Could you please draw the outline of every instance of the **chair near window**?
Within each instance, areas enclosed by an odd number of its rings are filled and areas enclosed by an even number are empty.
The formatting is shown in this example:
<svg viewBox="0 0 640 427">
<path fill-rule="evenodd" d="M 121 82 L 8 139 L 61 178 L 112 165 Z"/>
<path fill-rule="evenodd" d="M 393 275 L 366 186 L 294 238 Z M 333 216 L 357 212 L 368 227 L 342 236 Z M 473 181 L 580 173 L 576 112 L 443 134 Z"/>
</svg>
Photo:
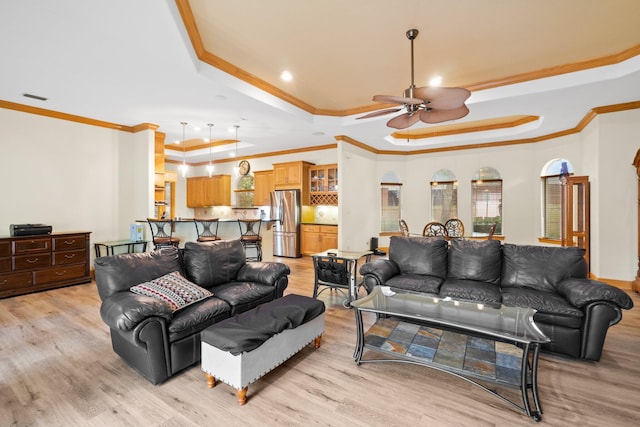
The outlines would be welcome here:
<svg viewBox="0 0 640 427">
<path fill-rule="evenodd" d="M 221 240 L 217 235 L 218 231 L 219 222 L 219 218 L 206 218 L 208 219 L 200 218 L 195 218 L 194 221 L 198 237 L 197 240 L 199 242 L 207 242 Z"/>
<path fill-rule="evenodd" d="M 172 236 L 173 228 L 173 221 L 169 219 L 162 220 L 164 219 L 147 218 L 151 231 L 152 239 L 155 249 L 163 247 L 173 246 L 178 247 L 181 238 L 174 237 Z"/>
<path fill-rule="evenodd" d="M 448 219 L 444 225 L 447 232 L 448 238 L 453 239 L 460 239 L 464 238 L 464 224 L 460 219 L 456 218 Z"/>
<path fill-rule="evenodd" d="M 238 222 L 240 229 L 240 240 L 245 250 L 245 256 L 247 261 L 262 261 L 262 254 L 261 243 L 262 239 L 260 235 L 261 219 L 239 219 Z M 257 254 L 254 256 L 247 256 L 247 249 L 254 249 Z"/>
<path fill-rule="evenodd" d="M 401 230 L 402 236 L 408 237 L 409 235 L 409 231 L 408 226 L 405 220 L 401 219 L 399 221 L 400 232 Z"/>
<path fill-rule="evenodd" d="M 435 222 L 429 222 L 423 229 L 423 236 L 430 237 L 436 237 L 440 236 L 443 237 L 448 238 L 446 227 L 441 223 L 433 221 Z"/>
<path fill-rule="evenodd" d="M 491 227 L 489 232 L 488 239 L 488 240 L 492 240 L 495 233 L 496 228 L 497 226 L 497 222 L 494 222 Z"/>
</svg>

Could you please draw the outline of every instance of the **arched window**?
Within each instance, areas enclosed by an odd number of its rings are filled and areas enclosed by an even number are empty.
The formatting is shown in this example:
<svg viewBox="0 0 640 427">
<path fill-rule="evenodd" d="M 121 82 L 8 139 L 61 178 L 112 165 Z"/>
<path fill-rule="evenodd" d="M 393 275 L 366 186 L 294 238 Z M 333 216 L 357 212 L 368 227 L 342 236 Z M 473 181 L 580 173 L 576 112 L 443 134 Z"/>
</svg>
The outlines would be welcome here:
<svg viewBox="0 0 640 427">
<path fill-rule="evenodd" d="M 399 178 L 393 172 L 388 172 L 383 176 L 381 184 L 381 232 L 395 232 L 399 231 L 399 222 L 401 218 L 401 190 L 402 184 Z"/>
<path fill-rule="evenodd" d="M 562 231 L 562 179 L 574 174 L 573 167 L 569 161 L 561 158 L 557 158 L 551 160 L 544 165 L 541 172 L 542 214 L 543 237 L 549 239 L 560 240 Z"/>
<path fill-rule="evenodd" d="M 494 223 L 496 223 L 495 234 L 502 234 L 502 180 L 500 174 L 495 168 L 489 167 L 482 167 L 476 171 L 472 177 L 471 186 L 473 232 L 484 233 L 488 233 Z"/>
<path fill-rule="evenodd" d="M 457 203 L 457 190 L 458 184 L 457 179 L 454 173 L 448 169 L 440 169 L 433 174 L 430 187 L 431 189 L 431 216 L 432 220 L 440 222 L 444 224 L 447 220 L 458 216 Z"/>
</svg>

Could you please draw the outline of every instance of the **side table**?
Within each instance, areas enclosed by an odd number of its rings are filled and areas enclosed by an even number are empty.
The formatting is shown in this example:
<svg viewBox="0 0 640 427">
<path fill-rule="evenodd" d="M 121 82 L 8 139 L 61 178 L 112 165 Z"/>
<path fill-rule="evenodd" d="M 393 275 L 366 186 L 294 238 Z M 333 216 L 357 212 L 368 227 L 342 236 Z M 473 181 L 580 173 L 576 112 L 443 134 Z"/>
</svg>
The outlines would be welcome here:
<svg viewBox="0 0 640 427">
<path fill-rule="evenodd" d="M 120 241 L 101 242 L 95 243 L 94 246 L 96 257 L 102 256 L 101 252 L 102 247 L 106 248 L 106 255 L 115 255 L 114 248 L 123 246 L 127 246 L 127 253 L 131 253 L 136 252 L 136 245 L 141 245 L 141 252 L 146 252 L 148 242 L 146 241 L 118 240 Z"/>
<path fill-rule="evenodd" d="M 343 304 L 346 308 L 350 308 L 351 302 L 357 299 L 358 295 L 357 291 L 360 284 L 357 276 L 359 259 L 365 258 L 365 262 L 369 262 L 373 252 L 368 250 L 366 251 L 344 251 L 336 249 L 329 249 L 326 251 L 312 255 L 314 266 L 314 277 L 315 275 L 313 297 L 316 298 L 322 292 L 327 289 L 348 290 L 348 294 Z M 321 285 L 324 289 L 320 290 Z"/>
</svg>

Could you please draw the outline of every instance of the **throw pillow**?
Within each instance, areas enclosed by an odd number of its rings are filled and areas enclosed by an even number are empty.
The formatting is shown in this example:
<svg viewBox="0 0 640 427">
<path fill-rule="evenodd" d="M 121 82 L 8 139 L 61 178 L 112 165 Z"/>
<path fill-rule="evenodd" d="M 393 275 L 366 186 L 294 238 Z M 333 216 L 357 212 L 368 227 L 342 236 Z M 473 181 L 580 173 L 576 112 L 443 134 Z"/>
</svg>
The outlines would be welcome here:
<svg viewBox="0 0 640 427">
<path fill-rule="evenodd" d="M 172 312 L 176 311 L 200 300 L 213 296 L 213 293 L 206 289 L 200 287 L 184 278 L 179 272 L 175 271 L 153 280 L 139 284 L 130 288 L 131 292 L 141 295 L 149 296 L 163 301 L 169 305 Z"/>
</svg>

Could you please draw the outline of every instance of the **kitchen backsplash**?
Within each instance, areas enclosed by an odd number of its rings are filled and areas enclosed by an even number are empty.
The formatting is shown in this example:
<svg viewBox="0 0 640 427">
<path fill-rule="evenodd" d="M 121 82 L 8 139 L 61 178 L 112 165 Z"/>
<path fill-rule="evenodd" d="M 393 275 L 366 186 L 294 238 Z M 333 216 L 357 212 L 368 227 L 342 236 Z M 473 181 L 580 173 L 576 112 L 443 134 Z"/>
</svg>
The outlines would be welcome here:
<svg viewBox="0 0 640 427">
<path fill-rule="evenodd" d="M 315 206 L 314 213 L 314 222 L 322 224 L 338 224 L 338 206 L 331 206 L 319 205 Z"/>
</svg>

